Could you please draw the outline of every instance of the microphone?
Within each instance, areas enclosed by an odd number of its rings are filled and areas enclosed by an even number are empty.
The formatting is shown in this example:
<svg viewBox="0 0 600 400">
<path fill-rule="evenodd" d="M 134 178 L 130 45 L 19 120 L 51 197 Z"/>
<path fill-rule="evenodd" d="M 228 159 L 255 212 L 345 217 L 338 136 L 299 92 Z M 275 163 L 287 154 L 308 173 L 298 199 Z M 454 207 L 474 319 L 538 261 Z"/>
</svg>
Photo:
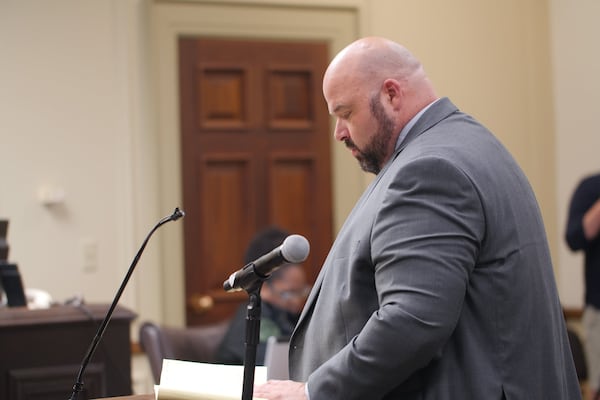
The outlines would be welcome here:
<svg viewBox="0 0 600 400">
<path fill-rule="evenodd" d="M 94 354 L 98 345 L 102 338 L 109 322 L 121 296 L 151 236 L 161 226 L 170 221 L 175 221 L 183 217 L 186 214 L 178 208 L 175 208 L 174 212 L 170 215 L 160 220 L 147 235 L 130 266 L 123 281 L 120 286 L 111 305 L 92 342 L 83 360 L 74 385 L 70 400 L 77 400 L 79 394 L 83 389 L 83 376 L 87 366 Z"/>
<path fill-rule="evenodd" d="M 274 249 L 270 252 L 249 263 L 241 269 L 235 272 L 224 282 L 223 287 L 226 292 L 243 290 L 247 290 L 253 286 L 259 281 L 263 281 L 269 277 L 271 273 L 285 263 L 298 263 L 302 262 L 307 258 L 310 248 L 308 240 L 300 235 L 295 234 L 287 237 L 280 246 Z"/>
<path fill-rule="evenodd" d="M 180 208 L 175 208 L 175 209 L 172 215 L 166 218 L 169 219 L 171 221 L 175 221 L 185 216 L 185 212 L 184 211 L 179 209 Z"/>
</svg>

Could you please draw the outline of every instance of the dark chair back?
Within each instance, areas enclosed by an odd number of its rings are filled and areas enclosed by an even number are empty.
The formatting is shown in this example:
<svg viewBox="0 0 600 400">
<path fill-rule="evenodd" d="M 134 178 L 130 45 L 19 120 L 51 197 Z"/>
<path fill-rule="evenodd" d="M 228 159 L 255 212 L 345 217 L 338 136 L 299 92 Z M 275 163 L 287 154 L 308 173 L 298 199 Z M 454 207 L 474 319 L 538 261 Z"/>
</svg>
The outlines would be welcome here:
<svg viewBox="0 0 600 400">
<path fill-rule="evenodd" d="M 155 383 L 159 384 L 163 358 L 200 362 L 214 362 L 216 352 L 229 325 L 229 320 L 215 324 L 193 327 L 175 327 L 161 326 L 152 322 L 145 322 L 140 326 L 139 335 L 140 346 L 147 356 Z"/>
</svg>

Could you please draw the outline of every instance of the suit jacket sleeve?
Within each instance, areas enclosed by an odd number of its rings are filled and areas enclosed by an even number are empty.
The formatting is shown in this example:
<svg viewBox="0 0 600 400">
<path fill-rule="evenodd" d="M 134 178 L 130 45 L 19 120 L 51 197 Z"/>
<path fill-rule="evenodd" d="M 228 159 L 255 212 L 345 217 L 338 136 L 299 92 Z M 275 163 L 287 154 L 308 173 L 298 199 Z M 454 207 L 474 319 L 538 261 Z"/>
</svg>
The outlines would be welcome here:
<svg viewBox="0 0 600 400">
<path fill-rule="evenodd" d="M 370 237 L 370 255 L 379 305 L 379 309 L 371 315 L 361 332 L 350 341 L 343 349 L 313 372 L 307 381 L 312 400 L 332 398 L 357 399 L 380 398 L 400 385 L 441 354 L 443 347 L 457 323 L 465 297 L 469 277 L 474 267 L 483 235 L 485 222 L 478 193 L 467 175 L 446 159 L 434 155 L 410 160 L 395 160 L 403 166 L 390 168 L 380 185 L 385 185 L 381 201 L 367 206 L 379 207 L 372 222 Z"/>
</svg>

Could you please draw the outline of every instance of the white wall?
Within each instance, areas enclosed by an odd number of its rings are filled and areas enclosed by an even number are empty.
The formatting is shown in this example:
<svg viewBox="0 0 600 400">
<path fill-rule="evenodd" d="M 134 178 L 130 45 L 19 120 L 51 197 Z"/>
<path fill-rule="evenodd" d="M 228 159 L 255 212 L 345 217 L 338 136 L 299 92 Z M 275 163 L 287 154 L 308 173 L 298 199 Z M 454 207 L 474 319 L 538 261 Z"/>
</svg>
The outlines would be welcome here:
<svg viewBox="0 0 600 400">
<path fill-rule="evenodd" d="M 10 260 L 18 263 L 26 287 L 46 289 L 58 302 L 79 294 L 88 302 L 108 302 L 114 294 L 145 234 L 158 218 L 172 210 L 157 210 L 154 194 L 147 196 L 152 184 L 146 182 L 139 171 L 146 165 L 152 174 L 156 160 L 146 161 L 153 153 L 143 139 L 148 123 L 144 119 L 145 68 L 144 21 L 144 1 L 130 0 L 76 1 L 72 0 L 35 1 L 31 0 L 0 0 L 0 144 L 2 151 L 0 170 L 2 193 L 0 197 L 0 218 L 9 218 Z M 130 288 L 124 294 L 122 303 L 136 310 L 142 310 L 152 316 L 160 316 L 160 307 L 150 296 L 141 303 L 135 298 L 138 279 L 134 277 Z M 152 269 L 156 269 L 157 249 L 149 248 L 138 267 L 148 269 L 144 275 L 152 287 Z M 65 195 L 58 203 L 48 206 L 40 202 L 40 190 Z"/>
<path fill-rule="evenodd" d="M 600 2 L 596 0 L 551 0 L 552 43 L 554 75 L 554 96 L 557 144 L 556 149 L 556 171 L 549 171 L 549 177 L 556 179 L 558 212 L 557 218 L 561 226 L 558 240 L 561 245 L 557 262 L 560 268 L 559 280 L 563 304 L 569 306 L 581 306 L 583 298 L 583 255 L 570 252 L 564 241 L 564 225 L 566 221 L 570 198 L 579 180 L 585 175 L 600 171 L 600 48 L 597 41 L 600 36 Z"/>
</svg>

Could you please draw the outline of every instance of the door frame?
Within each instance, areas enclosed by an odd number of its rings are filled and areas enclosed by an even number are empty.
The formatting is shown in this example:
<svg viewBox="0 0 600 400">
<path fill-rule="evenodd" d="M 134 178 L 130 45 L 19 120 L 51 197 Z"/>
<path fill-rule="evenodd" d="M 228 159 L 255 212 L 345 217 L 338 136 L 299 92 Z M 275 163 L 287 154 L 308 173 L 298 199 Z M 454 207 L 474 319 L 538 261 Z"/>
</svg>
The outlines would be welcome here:
<svg viewBox="0 0 600 400">
<path fill-rule="evenodd" d="M 329 42 L 331 57 L 350 42 L 363 34 L 367 22 L 368 10 L 366 0 L 250 0 L 222 1 L 195 0 L 185 1 L 155 0 L 151 8 L 152 61 L 156 118 L 155 122 L 156 132 L 158 171 L 158 202 L 161 209 L 169 209 L 182 204 L 177 47 L 177 37 L 187 35 L 258 39 L 323 40 Z M 160 286 L 153 291 L 157 302 L 162 305 L 162 323 L 181 327 L 185 325 L 184 246 L 183 227 L 181 223 L 177 229 L 172 229 L 169 234 L 160 236 Z M 334 233 L 338 231 L 346 216 L 364 189 L 368 179 L 343 148 L 332 143 L 331 148 Z"/>
</svg>

